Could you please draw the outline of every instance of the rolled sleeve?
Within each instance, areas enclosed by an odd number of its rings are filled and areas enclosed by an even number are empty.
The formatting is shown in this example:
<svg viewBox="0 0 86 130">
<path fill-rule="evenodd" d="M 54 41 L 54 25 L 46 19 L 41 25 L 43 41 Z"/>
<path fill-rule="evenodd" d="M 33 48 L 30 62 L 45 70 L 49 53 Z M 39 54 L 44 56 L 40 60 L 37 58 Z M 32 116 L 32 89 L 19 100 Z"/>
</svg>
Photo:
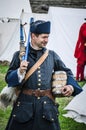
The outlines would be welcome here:
<svg viewBox="0 0 86 130">
<path fill-rule="evenodd" d="M 21 83 L 25 76 L 26 72 L 25 72 L 21 74 L 19 68 L 17 72 L 19 83 Z"/>
</svg>

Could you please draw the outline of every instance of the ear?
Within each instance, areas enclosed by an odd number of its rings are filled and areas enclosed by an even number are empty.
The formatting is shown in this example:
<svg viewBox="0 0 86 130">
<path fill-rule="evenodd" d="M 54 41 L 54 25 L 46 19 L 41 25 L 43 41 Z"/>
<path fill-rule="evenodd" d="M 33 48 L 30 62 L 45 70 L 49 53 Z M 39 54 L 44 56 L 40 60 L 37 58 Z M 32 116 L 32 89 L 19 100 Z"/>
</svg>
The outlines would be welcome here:
<svg viewBox="0 0 86 130">
<path fill-rule="evenodd" d="M 35 38 L 35 34 L 33 32 L 31 36 L 32 38 L 33 40 Z"/>
</svg>

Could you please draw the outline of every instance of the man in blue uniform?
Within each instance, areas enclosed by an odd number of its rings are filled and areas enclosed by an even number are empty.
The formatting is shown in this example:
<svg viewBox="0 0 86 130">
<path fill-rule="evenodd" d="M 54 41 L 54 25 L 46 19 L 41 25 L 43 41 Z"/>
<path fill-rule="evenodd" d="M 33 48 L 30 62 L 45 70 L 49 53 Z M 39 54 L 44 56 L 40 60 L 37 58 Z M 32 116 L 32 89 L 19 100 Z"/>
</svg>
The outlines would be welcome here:
<svg viewBox="0 0 86 130">
<path fill-rule="evenodd" d="M 51 91 L 52 85 L 52 75 L 53 71 L 65 71 L 67 74 L 67 85 L 64 86 L 62 90 L 62 94 L 65 96 L 69 96 L 79 94 L 82 90 L 74 79 L 71 70 L 65 66 L 65 65 L 60 58 L 54 51 L 50 50 L 49 49 L 49 54 L 45 60 L 37 69 L 27 80 L 22 87 L 21 93 L 20 93 L 16 102 L 14 105 L 9 121 L 7 125 L 6 130 L 60 130 L 60 127 L 58 117 L 59 114 L 58 109 L 58 104 L 55 104 L 54 99 L 54 98 Z M 48 21 L 39 20 L 34 22 L 33 22 L 30 27 L 31 36 L 30 51 L 28 58 L 27 62 L 26 60 L 20 62 L 19 55 L 19 51 L 15 53 L 11 62 L 10 66 L 6 75 L 6 81 L 8 84 L 8 86 L 12 86 L 16 87 L 18 85 L 22 86 L 22 82 L 27 72 L 38 60 L 44 53 L 46 50 L 46 46 L 48 42 L 48 38 L 49 36 L 51 23 Z"/>
</svg>

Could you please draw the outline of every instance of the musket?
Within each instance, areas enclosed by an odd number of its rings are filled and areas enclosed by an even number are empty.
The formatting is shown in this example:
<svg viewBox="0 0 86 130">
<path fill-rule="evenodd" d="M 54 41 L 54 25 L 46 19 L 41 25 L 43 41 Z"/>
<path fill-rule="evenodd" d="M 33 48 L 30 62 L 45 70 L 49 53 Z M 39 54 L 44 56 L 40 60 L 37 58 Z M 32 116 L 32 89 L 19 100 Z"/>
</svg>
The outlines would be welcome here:
<svg viewBox="0 0 86 130">
<path fill-rule="evenodd" d="M 30 50 L 29 52 L 29 48 L 30 44 L 29 46 L 30 42 L 30 29 L 29 27 L 28 38 L 26 48 L 25 50 L 25 47 L 24 42 L 25 44 L 24 37 L 24 33 L 25 35 L 24 30 L 24 26 L 26 23 L 23 25 L 21 19 L 20 21 L 20 59 L 22 60 L 26 60 L 26 62 L 28 57 Z M 30 21 L 30 26 L 31 24 L 34 20 L 31 16 Z M 24 52 L 25 54 L 23 56 L 23 54 Z M 22 53 L 22 52 L 23 52 L 23 53 Z"/>
<path fill-rule="evenodd" d="M 31 31 L 30 33 L 30 28 L 29 26 L 29 30 L 27 43 L 25 54 L 25 56 L 24 60 L 26 60 L 27 61 L 29 53 L 30 53 L 30 48 L 29 50 L 30 44 L 30 37 Z M 33 21 L 34 23 L 34 18 L 31 17 L 30 20 L 30 26 Z"/>
<path fill-rule="evenodd" d="M 24 42 L 25 44 L 24 37 L 24 25 L 22 24 L 22 20 L 20 20 L 20 53 L 19 58 L 20 56 L 20 61 L 23 60 L 24 60 L 24 54 L 22 53 L 25 53 L 25 47 Z"/>
</svg>

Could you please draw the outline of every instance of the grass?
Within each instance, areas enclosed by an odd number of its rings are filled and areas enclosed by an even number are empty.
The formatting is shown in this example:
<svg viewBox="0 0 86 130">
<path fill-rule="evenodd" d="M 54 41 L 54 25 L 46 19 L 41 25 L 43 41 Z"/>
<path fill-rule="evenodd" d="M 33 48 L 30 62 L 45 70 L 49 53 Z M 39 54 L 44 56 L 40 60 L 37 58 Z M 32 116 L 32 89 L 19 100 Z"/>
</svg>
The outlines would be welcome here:
<svg viewBox="0 0 86 130">
<path fill-rule="evenodd" d="M 11 110 L 11 109 L 9 106 L 5 111 L 1 109 L 0 110 L 0 130 L 5 130 L 5 127 L 7 123 Z M 8 66 L 6 66 L 0 65 L 0 92 L 2 90 L 5 85 L 6 87 L 5 76 L 6 72 L 8 68 Z"/>
<path fill-rule="evenodd" d="M 78 123 L 74 121 L 74 120 L 70 118 L 66 118 L 62 116 L 66 111 L 63 110 L 66 105 L 71 101 L 72 97 L 67 97 L 63 98 L 57 98 L 56 101 L 57 102 L 60 104 L 59 109 L 60 114 L 59 117 L 61 128 L 61 130 L 83 130 L 81 129 L 86 130 L 86 125 L 82 123 Z M 0 109 L 0 130 L 5 130 L 5 128 L 9 118 L 11 110 L 11 109 L 10 105 L 5 111 Z M 0 65 L 0 92 L 5 85 L 6 87 L 6 83 L 4 79 L 5 77 L 6 72 L 8 68 L 8 66 L 4 65 L 6 66 Z M 79 83 L 81 87 L 82 86 L 86 83 L 84 82 L 81 82 Z"/>
</svg>

